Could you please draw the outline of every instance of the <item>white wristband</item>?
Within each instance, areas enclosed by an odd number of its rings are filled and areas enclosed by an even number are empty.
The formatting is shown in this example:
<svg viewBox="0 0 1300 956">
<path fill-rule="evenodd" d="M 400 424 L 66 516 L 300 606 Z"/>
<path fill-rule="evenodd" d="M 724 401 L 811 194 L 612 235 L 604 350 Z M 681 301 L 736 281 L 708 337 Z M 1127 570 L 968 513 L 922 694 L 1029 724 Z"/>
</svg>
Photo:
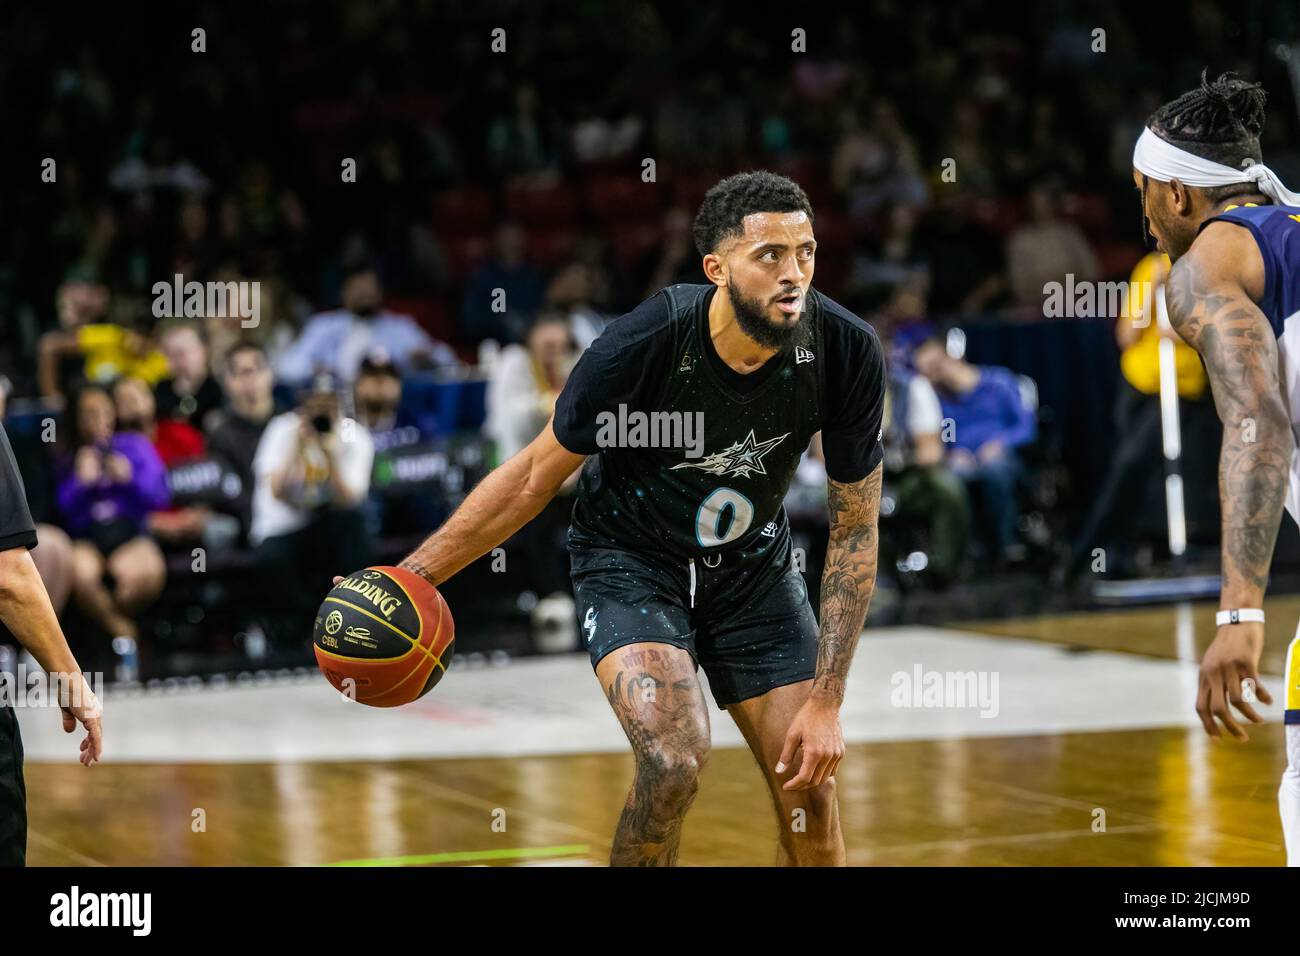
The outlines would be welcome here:
<svg viewBox="0 0 1300 956">
<path fill-rule="evenodd" d="M 1220 626 L 1251 622 L 1264 623 L 1265 615 L 1263 609 L 1232 609 L 1219 611 L 1216 615 L 1216 625 Z"/>
</svg>

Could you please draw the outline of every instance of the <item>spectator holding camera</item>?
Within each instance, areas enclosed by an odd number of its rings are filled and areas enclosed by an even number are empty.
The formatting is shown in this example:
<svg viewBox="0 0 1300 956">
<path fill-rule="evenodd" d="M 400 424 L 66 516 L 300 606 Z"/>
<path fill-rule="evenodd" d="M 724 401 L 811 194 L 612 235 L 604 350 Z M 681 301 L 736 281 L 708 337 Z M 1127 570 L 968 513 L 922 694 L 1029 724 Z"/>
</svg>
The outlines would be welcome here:
<svg viewBox="0 0 1300 956">
<path fill-rule="evenodd" d="M 72 419 L 66 427 L 73 446 L 57 486 L 57 501 L 73 543 L 73 596 L 83 610 L 112 636 L 138 637 L 134 615 L 156 599 L 165 583 L 165 564 L 159 545 L 144 533 L 148 514 L 167 505 L 169 498 L 163 462 L 144 434 L 117 431 L 115 406 L 106 388 L 88 384 L 71 403 Z"/>
<path fill-rule="evenodd" d="M 369 559 L 369 543 L 363 508 L 369 490 L 374 451 L 372 436 L 362 424 L 340 414 L 338 382 L 326 372 L 315 375 L 295 409 L 274 417 L 267 425 L 254 457 L 251 543 L 259 552 L 259 564 L 269 569 L 295 568 L 295 581 L 267 596 L 268 606 L 285 610 L 300 625 L 303 618 L 309 620 L 320 593 L 329 589 L 334 572 L 341 567 L 352 571 L 365 566 Z"/>
</svg>

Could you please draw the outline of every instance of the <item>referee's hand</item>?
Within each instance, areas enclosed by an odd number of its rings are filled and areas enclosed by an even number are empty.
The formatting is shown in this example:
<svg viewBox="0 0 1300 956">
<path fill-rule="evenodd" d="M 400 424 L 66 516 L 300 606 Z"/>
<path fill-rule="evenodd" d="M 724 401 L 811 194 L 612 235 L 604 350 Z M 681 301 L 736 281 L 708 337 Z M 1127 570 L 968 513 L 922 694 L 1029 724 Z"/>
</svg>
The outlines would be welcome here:
<svg viewBox="0 0 1300 956">
<path fill-rule="evenodd" d="M 82 764 L 89 767 L 100 760 L 102 752 L 102 709 L 98 700 L 86 685 L 84 693 L 88 695 L 75 705 L 61 707 L 63 728 L 66 733 L 73 733 L 79 723 L 85 727 L 86 735 L 81 743 L 79 759 Z"/>
</svg>

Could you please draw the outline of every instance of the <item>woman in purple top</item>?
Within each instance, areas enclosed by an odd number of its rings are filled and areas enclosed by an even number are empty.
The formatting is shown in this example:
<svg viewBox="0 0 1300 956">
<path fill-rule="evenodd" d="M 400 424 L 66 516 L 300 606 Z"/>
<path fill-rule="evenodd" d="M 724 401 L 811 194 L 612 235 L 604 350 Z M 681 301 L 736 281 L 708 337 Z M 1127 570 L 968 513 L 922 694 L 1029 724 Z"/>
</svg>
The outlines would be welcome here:
<svg viewBox="0 0 1300 956">
<path fill-rule="evenodd" d="M 169 497 L 164 466 L 148 439 L 139 434 L 115 431 L 115 407 L 107 390 L 90 384 L 83 389 L 71 406 L 71 420 L 65 426 L 75 448 L 58 482 L 57 498 L 65 527 L 74 539 L 73 594 L 81 607 L 112 636 L 138 637 L 134 615 L 158 597 L 165 580 L 165 564 L 160 548 L 145 532 L 145 520 L 149 512 L 168 505 Z M 105 570 L 112 582 L 111 588 L 105 584 Z"/>
</svg>

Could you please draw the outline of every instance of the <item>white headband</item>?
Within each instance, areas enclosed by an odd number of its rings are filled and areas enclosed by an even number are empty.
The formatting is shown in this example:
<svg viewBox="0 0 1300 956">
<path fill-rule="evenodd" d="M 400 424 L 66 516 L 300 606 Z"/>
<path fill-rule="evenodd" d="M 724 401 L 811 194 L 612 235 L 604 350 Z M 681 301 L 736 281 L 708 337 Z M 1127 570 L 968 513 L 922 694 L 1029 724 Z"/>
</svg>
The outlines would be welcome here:
<svg viewBox="0 0 1300 956">
<path fill-rule="evenodd" d="M 1199 157 L 1170 143 L 1153 133 L 1149 127 L 1144 129 L 1135 146 L 1133 157 L 1133 166 L 1148 177 L 1165 183 L 1177 179 L 1185 185 L 1196 187 L 1211 187 L 1241 183 L 1254 183 L 1261 193 L 1281 205 L 1300 206 L 1300 195 L 1289 190 L 1271 169 L 1261 163 L 1252 163 L 1243 169 L 1237 169 Z"/>
</svg>

